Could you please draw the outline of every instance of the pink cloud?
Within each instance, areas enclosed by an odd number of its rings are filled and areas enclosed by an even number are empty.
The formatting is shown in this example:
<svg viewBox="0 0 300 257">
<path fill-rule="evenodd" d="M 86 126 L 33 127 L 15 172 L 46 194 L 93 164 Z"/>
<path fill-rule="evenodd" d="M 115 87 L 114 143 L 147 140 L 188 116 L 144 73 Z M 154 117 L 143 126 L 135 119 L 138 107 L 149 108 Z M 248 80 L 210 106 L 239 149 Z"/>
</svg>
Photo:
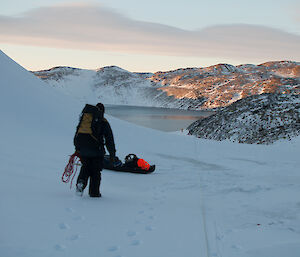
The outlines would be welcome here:
<svg viewBox="0 0 300 257">
<path fill-rule="evenodd" d="M 77 4 L 75 5 L 62 5 L 35 9 L 16 17 L 0 16 L 0 42 L 6 43 L 45 46 L 49 47 L 94 50 L 163 55 L 209 57 L 237 58 L 242 60 L 255 61 L 255 59 L 285 59 L 300 60 L 300 36 L 288 33 L 280 30 L 262 26 L 242 24 L 223 25 L 210 27 L 196 31 L 188 31 L 161 24 L 137 21 L 111 10 L 98 5 L 86 4 Z"/>
</svg>

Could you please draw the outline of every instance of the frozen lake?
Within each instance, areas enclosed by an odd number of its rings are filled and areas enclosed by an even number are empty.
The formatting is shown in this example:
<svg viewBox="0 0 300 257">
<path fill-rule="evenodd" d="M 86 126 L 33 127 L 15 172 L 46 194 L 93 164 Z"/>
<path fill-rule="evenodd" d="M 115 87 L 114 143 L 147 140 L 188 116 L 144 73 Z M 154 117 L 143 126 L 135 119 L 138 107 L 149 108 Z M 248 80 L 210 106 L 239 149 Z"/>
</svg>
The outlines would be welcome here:
<svg viewBox="0 0 300 257">
<path fill-rule="evenodd" d="M 209 116 L 214 112 L 206 111 L 184 110 L 164 108 L 150 107 L 131 106 L 121 105 L 105 105 L 106 109 L 106 113 L 120 119 L 124 120 L 143 126 L 159 130 L 166 131 L 177 131 L 181 129 L 185 129 L 192 123 L 197 120 Z"/>
</svg>

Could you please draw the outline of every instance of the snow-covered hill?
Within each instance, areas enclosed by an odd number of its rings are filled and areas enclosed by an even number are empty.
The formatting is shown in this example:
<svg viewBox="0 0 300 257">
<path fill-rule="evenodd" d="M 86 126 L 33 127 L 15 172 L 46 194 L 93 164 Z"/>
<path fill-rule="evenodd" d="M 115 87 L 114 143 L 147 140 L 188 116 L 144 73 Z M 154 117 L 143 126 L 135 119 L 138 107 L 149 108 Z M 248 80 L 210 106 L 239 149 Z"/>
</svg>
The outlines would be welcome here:
<svg viewBox="0 0 300 257">
<path fill-rule="evenodd" d="M 182 257 L 214 256 L 247 257 L 298 257 L 300 251 L 299 180 L 299 136 L 287 142 L 278 142 L 272 145 L 250 145 L 199 139 L 181 134 L 161 132 L 137 126 L 108 116 L 115 136 L 118 157 L 122 158 L 132 152 L 157 165 L 157 170 L 149 175 L 140 175 L 103 171 L 101 189 L 103 197 L 99 199 L 91 199 L 86 194 L 80 199 L 60 179 L 69 154 L 73 151 L 72 138 L 82 104 L 59 94 L 0 52 L 0 113 L 1 117 L 0 136 L 0 177 L 0 256 L 11 257 L 95 257 L 104 256 L 159 257 L 163 256 Z"/>
<path fill-rule="evenodd" d="M 141 106 L 170 107 L 187 109 L 193 106 L 198 106 L 200 99 L 175 99 L 159 89 L 161 85 L 158 83 L 153 83 L 149 78 L 154 74 L 146 73 L 132 73 L 115 66 L 111 66 L 98 69 L 99 70 L 85 70 L 68 67 L 56 67 L 49 70 L 34 72 L 34 74 L 41 78 L 53 87 L 66 94 L 82 101 L 82 102 L 95 101 L 100 101 L 106 104 L 117 104 Z"/>
<path fill-rule="evenodd" d="M 284 140 L 300 135 L 300 95 L 283 94 L 263 94 L 261 95 L 248 97 L 238 101 L 220 110 L 213 115 L 201 120 L 196 121 L 188 127 L 189 133 L 200 138 L 219 140 L 229 140 L 241 143 L 249 143 L 268 144 L 281 139 Z"/>
<path fill-rule="evenodd" d="M 204 68 L 194 68 L 180 69 L 172 71 L 151 73 L 132 73 L 115 66 L 106 67 L 96 70 L 84 70 L 67 67 L 58 67 L 47 70 L 34 72 L 34 74 L 46 81 L 49 84 L 82 100 L 92 100 L 97 99 L 105 103 L 113 104 L 117 103 L 121 104 L 177 108 L 184 109 L 211 109 L 227 106 L 238 100 L 251 95 L 258 95 L 264 93 L 294 93 L 299 94 L 300 90 L 300 63 L 288 61 L 281 61 L 279 62 L 270 62 L 259 65 L 252 65 L 250 64 L 235 66 L 227 64 L 219 64 Z"/>
<path fill-rule="evenodd" d="M 65 96 L 51 88 L 45 83 L 13 61 L 0 50 L 0 71 L 1 99 L 0 103 L 1 115 L 1 124 L 0 128 L 1 140 L 1 145 L 6 147 L 3 147 L 3 151 L 7 151 L 14 154 L 16 159 L 21 154 L 26 156 L 30 159 L 35 158 L 34 154 L 38 148 L 43 154 L 48 155 L 49 153 L 57 150 L 57 141 L 67 136 L 68 130 L 68 123 L 72 123 L 77 114 L 72 114 L 80 111 L 73 98 Z M 19 153 L 18 149 L 27 149 L 25 152 Z"/>
</svg>

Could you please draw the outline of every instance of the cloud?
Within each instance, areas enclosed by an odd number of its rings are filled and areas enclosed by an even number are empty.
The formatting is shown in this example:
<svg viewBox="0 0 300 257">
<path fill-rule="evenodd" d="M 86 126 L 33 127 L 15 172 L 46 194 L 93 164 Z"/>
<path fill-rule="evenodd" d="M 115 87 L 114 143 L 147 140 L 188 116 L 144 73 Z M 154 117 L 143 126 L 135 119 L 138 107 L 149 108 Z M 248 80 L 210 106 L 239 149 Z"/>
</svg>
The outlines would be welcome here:
<svg viewBox="0 0 300 257">
<path fill-rule="evenodd" d="M 74 4 L 72 5 L 61 5 L 34 9 L 19 16 L 15 17 L 0 16 L 0 42 L 5 43 L 32 45 L 60 48 L 68 48 L 88 50 L 97 50 L 115 52 L 181 56 L 210 57 L 218 57 L 252 61 L 259 60 L 289 59 L 300 60 L 300 36 L 288 33 L 280 30 L 262 26 L 241 24 L 224 25 L 209 27 L 202 30 L 190 31 L 157 23 L 143 22 L 131 19 L 113 10 L 94 4 Z"/>
<path fill-rule="evenodd" d="M 299 4 L 296 6 L 295 7 L 293 10 L 293 12 L 294 20 L 298 23 L 300 23 L 300 4 Z"/>
</svg>

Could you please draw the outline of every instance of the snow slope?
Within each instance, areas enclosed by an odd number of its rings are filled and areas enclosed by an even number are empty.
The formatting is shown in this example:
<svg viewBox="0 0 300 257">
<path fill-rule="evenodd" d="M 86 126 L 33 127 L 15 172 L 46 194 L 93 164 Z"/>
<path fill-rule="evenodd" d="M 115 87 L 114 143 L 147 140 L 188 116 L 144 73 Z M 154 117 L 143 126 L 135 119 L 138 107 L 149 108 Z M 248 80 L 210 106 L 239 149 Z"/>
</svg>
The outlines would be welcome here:
<svg viewBox="0 0 300 257">
<path fill-rule="evenodd" d="M 122 158 L 132 152 L 157 165 L 157 171 L 148 175 L 127 174 L 103 170 L 102 175 L 102 199 L 91 199 L 86 194 L 81 198 L 76 197 L 66 184 L 61 183 L 60 178 L 69 154 L 73 152 L 72 139 L 77 118 L 82 105 L 57 94 L 0 52 L 1 119 L 1 141 L 0 156 L 1 160 L 0 209 L 0 256 L 11 257 L 85 256 L 94 257 L 126 257 L 180 257 L 185 256 L 250 257 L 297 257 L 300 251 L 300 215 L 299 186 L 300 176 L 298 171 L 300 138 L 296 137 L 293 141 L 276 143 L 270 146 L 250 145 L 204 140 L 178 133 L 166 133 L 141 127 L 108 117 L 114 132 L 118 156 Z"/>
</svg>

